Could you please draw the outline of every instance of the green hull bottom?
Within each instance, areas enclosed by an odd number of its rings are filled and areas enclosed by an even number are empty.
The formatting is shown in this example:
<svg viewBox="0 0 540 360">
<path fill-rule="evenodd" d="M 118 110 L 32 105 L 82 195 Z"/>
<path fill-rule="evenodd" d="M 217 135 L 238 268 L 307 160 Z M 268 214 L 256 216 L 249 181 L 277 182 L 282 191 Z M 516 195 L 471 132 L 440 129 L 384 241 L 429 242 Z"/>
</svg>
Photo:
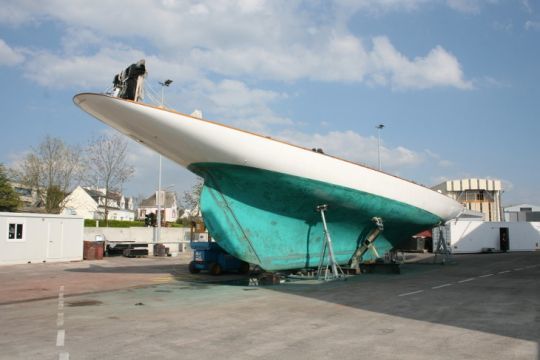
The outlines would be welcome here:
<svg viewBox="0 0 540 360">
<path fill-rule="evenodd" d="M 210 163 L 199 163 L 190 165 L 190 170 L 204 178 L 205 182 L 201 196 L 201 209 L 205 223 L 211 235 L 226 251 L 243 260 L 258 265 L 266 270 L 277 270 L 310 268 L 319 266 L 324 237 L 321 215 L 316 210 L 317 205 L 328 204 L 326 218 L 336 259 L 341 264 L 347 264 L 359 245 L 374 227 L 372 217 L 382 217 L 384 224 L 384 230 L 374 243 L 378 253 L 382 256 L 400 242 L 423 230 L 427 229 L 441 221 L 438 217 L 421 209 L 396 201 L 356 190 L 313 180 L 249 167 Z M 363 257 L 364 261 L 374 260 L 374 254 L 369 250 Z"/>
</svg>

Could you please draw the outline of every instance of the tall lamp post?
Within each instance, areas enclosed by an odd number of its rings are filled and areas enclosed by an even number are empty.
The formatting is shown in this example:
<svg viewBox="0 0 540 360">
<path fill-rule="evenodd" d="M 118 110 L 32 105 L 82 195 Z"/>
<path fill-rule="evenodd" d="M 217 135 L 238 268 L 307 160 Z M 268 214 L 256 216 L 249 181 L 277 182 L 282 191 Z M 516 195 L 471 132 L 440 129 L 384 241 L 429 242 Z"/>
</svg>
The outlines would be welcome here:
<svg viewBox="0 0 540 360">
<path fill-rule="evenodd" d="M 378 131 L 378 166 L 379 172 L 381 169 L 381 163 L 380 146 L 380 132 L 385 126 L 384 124 L 380 124 L 376 126 L 376 127 Z"/>
<path fill-rule="evenodd" d="M 161 193 L 162 171 L 162 157 L 159 153 L 159 162 L 158 185 L 158 190 L 156 198 L 157 206 L 157 225 L 156 242 L 160 243 L 161 227 Z M 164 88 L 169 86 L 174 81 L 168 79 L 163 82 L 158 82 L 161 86 L 161 107 L 164 108 Z"/>
</svg>

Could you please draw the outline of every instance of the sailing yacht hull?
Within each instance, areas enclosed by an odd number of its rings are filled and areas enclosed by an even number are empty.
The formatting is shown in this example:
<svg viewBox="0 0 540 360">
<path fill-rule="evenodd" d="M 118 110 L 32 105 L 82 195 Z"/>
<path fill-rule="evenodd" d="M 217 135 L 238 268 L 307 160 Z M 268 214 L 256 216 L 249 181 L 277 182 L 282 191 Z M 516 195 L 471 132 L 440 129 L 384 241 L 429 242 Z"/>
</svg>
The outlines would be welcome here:
<svg viewBox="0 0 540 360">
<path fill-rule="evenodd" d="M 372 217 L 381 217 L 384 222 L 384 230 L 374 243 L 380 255 L 411 236 L 442 221 L 456 217 L 462 208 L 460 204 L 445 196 L 419 185 L 370 168 L 262 136 L 161 108 L 98 94 L 80 94 L 74 97 L 75 103 L 84 110 L 105 123 L 157 151 L 203 178 L 204 185 L 201 197 L 201 211 L 210 233 L 222 247 L 237 257 L 268 270 L 279 270 L 312 267 L 319 264 L 323 242 L 323 229 L 320 215 L 316 210 L 317 205 L 328 204 L 327 220 L 337 261 L 342 264 L 347 263 L 360 243 L 374 226 Z M 367 252 L 363 260 L 368 260 L 374 254 Z"/>
</svg>

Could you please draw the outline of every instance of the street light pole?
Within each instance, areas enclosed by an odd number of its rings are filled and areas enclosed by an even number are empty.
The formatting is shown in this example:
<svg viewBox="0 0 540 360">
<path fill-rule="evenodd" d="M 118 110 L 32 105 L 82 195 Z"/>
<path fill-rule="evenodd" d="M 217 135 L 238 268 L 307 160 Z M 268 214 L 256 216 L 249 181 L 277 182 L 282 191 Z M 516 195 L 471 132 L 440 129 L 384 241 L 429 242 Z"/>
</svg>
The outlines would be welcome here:
<svg viewBox="0 0 540 360">
<path fill-rule="evenodd" d="M 156 242 L 159 243 L 161 235 L 161 220 L 162 222 L 161 213 L 161 193 L 162 171 L 162 157 L 159 153 L 159 163 L 158 186 L 158 190 L 156 198 L 157 208 L 157 223 Z M 161 107 L 164 108 L 164 88 L 169 87 L 173 80 L 168 79 L 163 82 L 158 82 L 161 86 Z"/>
<path fill-rule="evenodd" d="M 157 204 L 157 225 L 156 242 L 158 243 L 160 242 L 161 228 L 161 193 L 162 171 L 162 157 L 163 156 L 159 155 L 159 166 L 158 183 Z"/>
<path fill-rule="evenodd" d="M 164 107 L 164 87 L 169 87 L 173 81 L 169 79 L 168 79 L 163 82 L 159 82 L 162 88 L 161 89 L 161 107 Z"/>
<path fill-rule="evenodd" d="M 380 146 L 380 132 L 384 127 L 385 126 L 384 124 L 380 124 L 375 127 L 378 129 L 378 168 L 379 172 L 381 169 L 381 163 Z"/>
</svg>

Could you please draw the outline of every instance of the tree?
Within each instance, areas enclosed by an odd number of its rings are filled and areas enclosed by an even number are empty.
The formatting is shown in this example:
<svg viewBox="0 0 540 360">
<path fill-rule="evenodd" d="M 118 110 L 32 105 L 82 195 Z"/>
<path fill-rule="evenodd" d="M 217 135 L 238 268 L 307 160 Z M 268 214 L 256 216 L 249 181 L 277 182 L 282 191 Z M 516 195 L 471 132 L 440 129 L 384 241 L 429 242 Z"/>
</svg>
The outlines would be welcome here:
<svg viewBox="0 0 540 360">
<path fill-rule="evenodd" d="M 184 191 L 183 195 L 182 204 L 185 208 L 190 210 L 192 216 L 198 216 L 200 209 L 200 198 L 204 183 L 203 179 L 198 177 L 196 183 L 192 187 L 190 191 Z"/>
<path fill-rule="evenodd" d="M 14 190 L 8 180 L 4 166 L 0 163 L 0 211 L 12 212 L 16 211 L 20 204 L 19 196 Z"/>
<path fill-rule="evenodd" d="M 87 152 L 89 172 L 90 179 L 97 188 L 101 187 L 105 189 L 104 218 L 106 227 L 108 224 L 108 216 L 110 205 L 110 200 L 113 192 L 120 191 L 122 186 L 134 173 L 134 167 L 128 162 L 127 155 L 127 147 L 128 143 L 126 139 L 118 134 L 112 135 L 103 135 L 93 140 L 87 148 Z"/>
<path fill-rule="evenodd" d="M 32 148 L 30 152 L 22 162 L 17 167 L 13 169 L 13 177 L 19 182 L 36 190 L 39 199 L 43 201 L 46 213 L 60 213 L 63 209 L 65 205 L 65 196 L 73 185 L 79 181 L 84 169 L 82 158 L 82 152 L 79 147 L 66 144 L 62 139 L 52 137 L 47 135 L 37 148 Z"/>
</svg>

